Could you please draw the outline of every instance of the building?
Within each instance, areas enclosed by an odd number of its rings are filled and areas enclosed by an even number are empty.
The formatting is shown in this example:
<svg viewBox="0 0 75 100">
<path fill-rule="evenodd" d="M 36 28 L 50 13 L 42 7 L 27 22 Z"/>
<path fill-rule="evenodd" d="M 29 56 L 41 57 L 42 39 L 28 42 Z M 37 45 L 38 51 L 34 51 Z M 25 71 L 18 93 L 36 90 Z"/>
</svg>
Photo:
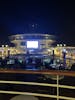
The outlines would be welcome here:
<svg viewBox="0 0 75 100">
<path fill-rule="evenodd" d="M 13 35 L 9 37 L 11 42 L 15 44 L 17 50 L 18 49 L 20 51 L 22 52 L 20 53 L 26 53 L 28 51 L 31 53 L 45 53 L 47 49 L 50 49 L 48 48 L 52 47 L 52 45 L 55 41 L 55 39 L 56 37 L 52 35 L 47 34 L 33 33 L 30 34 L 28 33 L 24 34 L 21 34 Z"/>
<path fill-rule="evenodd" d="M 60 57 L 61 59 L 62 57 L 62 53 L 65 48 L 66 52 L 66 57 L 69 58 L 75 59 L 75 47 L 70 46 L 66 46 L 66 44 L 56 44 L 55 46 L 53 45 L 56 41 L 57 37 L 53 35 L 46 34 L 34 33 L 28 34 L 30 33 L 25 33 L 27 34 L 18 34 L 9 36 L 10 41 L 15 44 L 15 47 L 10 47 L 7 45 L 2 45 L 2 47 L 0 47 L 0 57 L 7 57 L 10 53 L 10 55 L 23 54 L 29 53 L 34 54 L 45 54 L 49 55 L 53 54 L 53 50 L 54 52 L 55 55 Z"/>
<path fill-rule="evenodd" d="M 11 55 L 19 54 L 21 52 L 15 48 L 17 47 L 10 47 L 7 45 L 2 45 L 0 48 L 0 57 L 4 57 L 3 58 L 7 57 Z"/>
</svg>

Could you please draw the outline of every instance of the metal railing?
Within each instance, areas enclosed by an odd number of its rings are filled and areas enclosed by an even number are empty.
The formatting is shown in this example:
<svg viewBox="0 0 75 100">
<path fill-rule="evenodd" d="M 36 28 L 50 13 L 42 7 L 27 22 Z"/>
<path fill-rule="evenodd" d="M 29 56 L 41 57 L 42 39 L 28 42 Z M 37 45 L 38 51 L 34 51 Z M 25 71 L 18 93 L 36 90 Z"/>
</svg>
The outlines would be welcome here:
<svg viewBox="0 0 75 100">
<path fill-rule="evenodd" d="M 18 84 L 22 85 L 26 85 L 39 86 L 56 87 L 57 88 L 56 91 L 57 91 L 56 95 L 46 94 L 39 93 L 25 92 L 14 91 L 0 90 L 0 93 L 9 94 L 15 94 L 30 95 L 42 97 L 56 98 L 57 100 L 61 99 L 66 100 L 75 100 L 75 98 L 73 97 L 62 96 L 58 93 L 60 92 L 59 89 L 61 88 L 66 89 L 70 89 L 75 90 L 75 86 L 63 85 L 59 84 L 59 78 L 61 75 L 75 77 L 75 72 L 73 71 L 61 71 L 57 70 L 57 71 L 52 70 L 54 71 L 50 70 L 45 70 L 35 71 L 21 70 L 0 70 L 0 73 L 5 73 L 3 74 L 7 73 L 11 74 L 9 73 L 16 74 L 14 73 L 19 74 L 37 74 L 41 75 L 39 74 L 44 75 L 54 75 L 52 76 L 56 75 L 56 84 L 44 83 L 33 82 L 29 82 L 15 81 L 10 81 L 0 80 L 0 84 L 4 83 L 2 84 L 9 84 L 7 83 L 11 84 L 15 84 L 20 85 Z"/>
</svg>

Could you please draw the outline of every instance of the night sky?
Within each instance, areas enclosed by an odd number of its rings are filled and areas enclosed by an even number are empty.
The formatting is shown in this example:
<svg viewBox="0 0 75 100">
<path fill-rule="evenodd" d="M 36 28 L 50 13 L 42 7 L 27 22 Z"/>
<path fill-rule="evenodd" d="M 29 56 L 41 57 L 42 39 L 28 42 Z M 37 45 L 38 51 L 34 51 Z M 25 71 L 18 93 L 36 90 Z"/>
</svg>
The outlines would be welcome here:
<svg viewBox="0 0 75 100">
<path fill-rule="evenodd" d="M 71 45 L 75 45 L 75 2 L 72 0 L 8 0 L 0 0 L 0 42 L 1 40 L 0 44 L 5 43 L 6 40 L 7 41 L 7 37 L 10 35 L 15 34 L 27 33 L 25 32 L 30 33 L 47 33 L 55 35 L 58 37 L 60 37 L 60 43 L 66 43 Z M 9 42 L 6 42 L 7 43 Z"/>
</svg>

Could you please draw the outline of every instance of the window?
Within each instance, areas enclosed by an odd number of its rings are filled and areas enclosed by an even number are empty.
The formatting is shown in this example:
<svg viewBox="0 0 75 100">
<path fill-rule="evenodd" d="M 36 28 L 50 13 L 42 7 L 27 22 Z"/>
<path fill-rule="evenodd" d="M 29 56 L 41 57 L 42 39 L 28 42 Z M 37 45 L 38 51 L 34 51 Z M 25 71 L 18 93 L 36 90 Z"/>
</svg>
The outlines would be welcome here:
<svg viewBox="0 0 75 100">
<path fill-rule="evenodd" d="M 26 45 L 26 42 L 21 42 L 21 45 L 24 46 Z"/>
</svg>

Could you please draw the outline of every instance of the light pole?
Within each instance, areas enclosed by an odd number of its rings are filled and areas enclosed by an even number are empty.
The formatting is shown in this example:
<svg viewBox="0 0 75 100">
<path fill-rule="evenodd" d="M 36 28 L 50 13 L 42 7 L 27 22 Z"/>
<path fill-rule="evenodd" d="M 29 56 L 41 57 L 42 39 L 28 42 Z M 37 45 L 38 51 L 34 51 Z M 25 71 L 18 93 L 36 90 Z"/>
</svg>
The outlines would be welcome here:
<svg viewBox="0 0 75 100">
<path fill-rule="evenodd" d="M 67 54 L 66 49 L 63 49 L 62 53 L 63 55 L 63 64 L 65 68 L 66 66 L 66 52 Z"/>
<path fill-rule="evenodd" d="M 52 55 L 53 63 L 54 63 L 55 56 L 55 52 L 53 47 L 52 51 Z"/>
</svg>

